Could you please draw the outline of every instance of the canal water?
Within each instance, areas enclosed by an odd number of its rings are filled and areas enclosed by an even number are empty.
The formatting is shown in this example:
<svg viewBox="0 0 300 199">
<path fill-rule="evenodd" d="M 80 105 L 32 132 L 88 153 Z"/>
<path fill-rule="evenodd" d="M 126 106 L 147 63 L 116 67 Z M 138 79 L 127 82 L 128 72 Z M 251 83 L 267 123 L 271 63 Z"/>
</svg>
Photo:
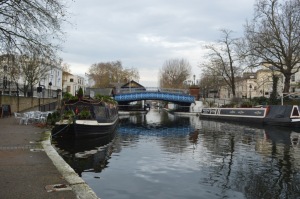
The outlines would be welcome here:
<svg viewBox="0 0 300 199">
<path fill-rule="evenodd" d="M 205 199 L 236 198 L 266 199 L 271 198 L 300 198 L 300 140 L 298 130 L 273 127 L 251 126 L 231 123 L 201 120 L 195 116 L 178 117 L 161 110 L 152 109 L 145 115 L 120 116 L 120 124 L 117 130 L 109 136 L 95 139 L 66 141 L 66 140 L 55 139 L 57 149 L 61 155 L 87 183 L 101 199 L 195 199 L 201 198 Z"/>
</svg>

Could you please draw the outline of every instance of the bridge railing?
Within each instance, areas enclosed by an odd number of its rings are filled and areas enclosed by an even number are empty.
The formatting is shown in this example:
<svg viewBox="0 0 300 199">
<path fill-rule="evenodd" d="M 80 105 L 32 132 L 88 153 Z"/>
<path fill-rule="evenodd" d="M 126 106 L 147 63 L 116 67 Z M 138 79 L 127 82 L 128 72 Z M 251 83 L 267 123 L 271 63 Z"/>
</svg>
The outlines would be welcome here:
<svg viewBox="0 0 300 199">
<path fill-rule="evenodd" d="M 117 94 L 131 93 L 142 92 L 157 92 L 174 93 L 185 94 L 189 94 L 188 90 L 186 89 L 182 89 L 166 88 L 150 87 L 147 87 L 143 88 L 121 88 Z"/>
</svg>

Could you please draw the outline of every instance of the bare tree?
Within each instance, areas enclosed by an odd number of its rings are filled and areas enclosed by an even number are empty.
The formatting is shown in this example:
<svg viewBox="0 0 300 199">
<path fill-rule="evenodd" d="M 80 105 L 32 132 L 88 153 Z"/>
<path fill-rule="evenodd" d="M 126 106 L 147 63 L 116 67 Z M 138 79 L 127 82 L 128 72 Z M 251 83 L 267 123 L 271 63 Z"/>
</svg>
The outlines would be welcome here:
<svg viewBox="0 0 300 199">
<path fill-rule="evenodd" d="M 134 68 L 123 68 L 121 61 L 114 61 L 116 62 L 97 63 L 93 64 L 89 69 L 89 76 L 93 79 L 95 83 L 94 87 L 108 87 L 112 85 L 110 84 L 117 83 L 124 83 L 128 81 L 128 80 L 132 80 L 139 81 L 139 72 Z"/>
<path fill-rule="evenodd" d="M 17 82 L 17 81 L 20 77 L 21 72 L 20 71 L 18 67 L 16 67 L 17 59 L 15 55 L 11 54 L 4 54 L 0 55 L 0 66 L 1 64 L 0 71 L 2 75 L 3 73 L 3 77 L 1 77 L 1 81 L 0 84 L 2 84 L 2 89 L 6 89 L 7 88 L 7 84 L 11 84 L 13 82 Z M 16 86 L 18 86 L 17 84 Z"/>
<path fill-rule="evenodd" d="M 200 68 L 206 71 L 206 74 L 210 74 L 214 76 L 222 77 L 225 82 L 231 89 L 233 97 L 237 96 L 236 95 L 235 79 L 240 73 L 242 69 L 240 58 L 237 51 L 238 43 L 238 39 L 231 38 L 232 31 L 223 29 L 221 30 L 222 34 L 222 38 L 218 42 L 217 44 L 206 45 L 205 48 L 210 51 L 207 56 L 208 62 L 200 64 Z"/>
<path fill-rule="evenodd" d="M 219 95 L 220 88 L 223 86 L 224 86 L 224 82 L 223 77 L 220 76 L 219 73 L 214 73 L 214 71 L 208 70 L 203 70 L 201 74 L 199 85 L 201 89 L 202 97 L 208 97 L 209 92 L 210 93 L 214 93 L 214 95 L 216 98 L 218 94 Z"/>
<path fill-rule="evenodd" d="M 160 87 L 167 88 L 184 88 L 184 83 L 183 83 L 186 79 L 190 77 L 191 73 L 191 66 L 187 60 L 183 59 L 170 59 L 165 62 L 163 66 L 160 70 L 160 77 L 159 79 L 160 83 Z"/>
<path fill-rule="evenodd" d="M 61 70 L 64 72 L 72 73 L 71 72 L 70 65 L 67 63 L 61 63 L 60 66 L 61 66 Z"/>
<path fill-rule="evenodd" d="M 24 49 L 35 49 L 35 51 L 39 50 L 39 54 L 47 54 L 55 52 L 57 45 L 53 44 L 55 39 L 60 39 L 62 35 L 61 24 L 65 19 L 66 13 L 65 6 L 61 0 L 1 0 L 0 5 L 0 52 L 4 53 L 19 54 L 24 54 Z"/>
<path fill-rule="evenodd" d="M 252 59 L 259 63 L 267 63 L 283 74 L 285 78 L 283 92 L 289 92 L 291 76 L 299 71 L 300 63 L 300 0 L 288 0 L 284 1 L 274 0 L 259 0 L 255 6 L 255 14 L 253 20 L 245 25 L 245 41 L 248 56 L 254 57 Z"/>
<path fill-rule="evenodd" d="M 51 66 L 52 68 L 58 64 L 56 63 L 51 62 L 51 60 L 40 56 L 37 52 L 33 54 L 29 55 L 24 55 L 20 56 L 18 61 L 19 65 L 15 68 L 20 72 L 16 73 L 19 77 L 23 79 L 23 88 L 20 88 L 21 92 L 22 90 L 25 95 L 27 95 L 29 89 L 32 94 L 34 85 L 38 84 L 40 80 L 44 78 L 47 73 L 47 72 L 51 70 Z"/>
</svg>

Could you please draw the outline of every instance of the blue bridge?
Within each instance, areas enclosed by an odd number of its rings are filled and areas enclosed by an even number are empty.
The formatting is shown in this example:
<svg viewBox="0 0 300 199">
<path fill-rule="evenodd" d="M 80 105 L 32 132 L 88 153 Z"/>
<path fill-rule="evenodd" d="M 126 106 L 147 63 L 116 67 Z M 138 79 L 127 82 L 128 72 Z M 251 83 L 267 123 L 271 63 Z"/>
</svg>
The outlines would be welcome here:
<svg viewBox="0 0 300 199">
<path fill-rule="evenodd" d="M 185 106 L 190 106 L 193 102 L 194 104 L 195 100 L 194 96 L 189 95 L 186 90 L 180 89 L 173 89 L 151 88 L 125 88 L 127 89 L 122 89 L 115 95 L 114 99 L 120 104 L 127 104 L 134 101 L 147 100 L 159 100 L 166 101 Z"/>
</svg>

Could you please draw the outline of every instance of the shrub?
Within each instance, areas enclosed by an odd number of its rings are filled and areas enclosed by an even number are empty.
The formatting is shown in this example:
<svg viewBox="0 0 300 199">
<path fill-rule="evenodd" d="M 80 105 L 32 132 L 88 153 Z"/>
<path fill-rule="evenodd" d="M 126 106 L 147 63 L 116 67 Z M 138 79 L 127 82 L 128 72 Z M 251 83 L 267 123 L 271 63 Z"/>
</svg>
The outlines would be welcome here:
<svg viewBox="0 0 300 199">
<path fill-rule="evenodd" d="M 47 124 L 52 125 L 56 125 L 54 124 L 60 120 L 60 113 L 56 111 L 51 114 L 51 113 L 48 114 L 47 119 Z"/>
<path fill-rule="evenodd" d="M 91 118 L 91 114 L 89 110 L 83 110 L 79 113 L 78 117 L 79 115 L 79 119 L 90 119 Z"/>
</svg>

